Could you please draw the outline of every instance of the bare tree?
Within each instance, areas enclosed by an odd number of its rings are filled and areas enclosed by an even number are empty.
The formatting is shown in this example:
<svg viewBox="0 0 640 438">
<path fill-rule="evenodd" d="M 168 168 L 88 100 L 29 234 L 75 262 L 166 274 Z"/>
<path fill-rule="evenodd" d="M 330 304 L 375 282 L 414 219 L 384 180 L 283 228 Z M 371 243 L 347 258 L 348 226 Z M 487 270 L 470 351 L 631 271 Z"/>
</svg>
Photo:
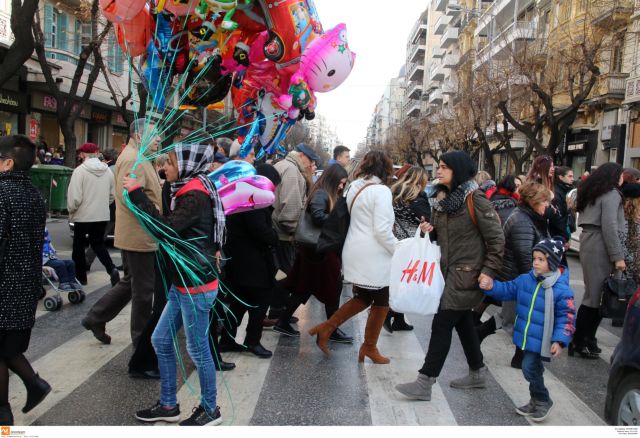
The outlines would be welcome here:
<svg viewBox="0 0 640 438">
<path fill-rule="evenodd" d="M 0 86 L 7 82 L 32 55 L 34 48 L 34 38 L 31 29 L 31 25 L 38 8 L 39 0 L 11 0 L 12 9 L 10 23 L 11 30 L 14 36 L 14 40 L 8 50 L 0 67 Z"/>
<path fill-rule="evenodd" d="M 101 17 L 98 0 L 92 0 L 88 10 L 92 26 L 91 39 L 88 44 L 82 47 L 67 97 L 63 94 L 53 76 L 51 66 L 46 56 L 45 45 L 45 38 L 38 12 L 33 19 L 32 28 L 36 53 L 49 91 L 57 101 L 57 118 L 65 141 L 65 165 L 75 167 L 76 155 L 76 138 L 74 125 L 80 114 L 83 107 L 88 101 L 101 69 L 101 62 L 95 62 L 97 58 L 101 59 L 99 52 L 102 44 L 113 25 L 107 21 L 100 32 L 98 26 Z M 95 58 L 87 77 L 85 74 L 85 68 L 92 54 Z M 82 95 L 78 96 L 79 88 L 82 82 L 83 77 L 86 77 L 85 89 Z"/>
</svg>

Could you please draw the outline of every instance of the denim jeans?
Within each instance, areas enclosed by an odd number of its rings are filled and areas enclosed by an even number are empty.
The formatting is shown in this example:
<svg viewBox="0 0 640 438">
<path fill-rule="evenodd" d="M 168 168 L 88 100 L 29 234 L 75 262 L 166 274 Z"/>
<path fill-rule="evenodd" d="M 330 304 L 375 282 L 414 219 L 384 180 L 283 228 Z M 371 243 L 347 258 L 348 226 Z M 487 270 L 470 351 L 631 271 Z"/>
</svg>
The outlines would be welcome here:
<svg viewBox="0 0 640 438">
<path fill-rule="evenodd" d="M 184 325 L 188 352 L 197 369 L 201 388 L 201 405 L 208 411 L 216 408 L 217 391 L 216 386 L 216 372 L 208 341 L 209 333 L 209 314 L 217 294 L 217 290 L 192 295 L 180 293 L 173 285 L 168 292 L 168 300 L 152 336 L 151 340 L 158 358 L 158 366 L 161 378 L 161 388 L 160 403 L 164 406 L 170 407 L 177 405 L 176 364 L 177 333 Z"/>
<path fill-rule="evenodd" d="M 543 379 L 544 368 L 540 354 L 527 351 L 523 351 L 522 366 L 522 371 L 525 378 L 529 383 L 529 387 L 531 398 L 537 401 L 546 402 L 550 401 L 549 393 L 544 384 L 544 377 Z"/>
<path fill-rule="evenodd" d="M 68 283 L 76 281 L 75 265 L 72 260 L 50 259 L 45 265 L 54 269 L 58 278 L 61 283 Z"/>
</svg>

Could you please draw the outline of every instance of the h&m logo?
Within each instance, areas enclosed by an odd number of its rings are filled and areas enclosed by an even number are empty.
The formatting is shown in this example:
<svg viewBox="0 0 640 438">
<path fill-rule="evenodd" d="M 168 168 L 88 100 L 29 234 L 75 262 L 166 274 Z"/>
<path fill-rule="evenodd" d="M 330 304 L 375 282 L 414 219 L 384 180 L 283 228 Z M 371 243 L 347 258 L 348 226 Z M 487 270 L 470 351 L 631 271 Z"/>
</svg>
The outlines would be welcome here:
<svg viewBox="0 0 640 438">
<path fill-rule="evenodd" d="M 421 284 L 425 284 L 431 286 L 436 266 L 436 262 L 423 261 L 419 259 L 417 261 L 411 260 L 407 268 L 402 271 L 402 276 L 400 282 L 405 282 L 409 284 L 413 282 Z"/>
</svg>

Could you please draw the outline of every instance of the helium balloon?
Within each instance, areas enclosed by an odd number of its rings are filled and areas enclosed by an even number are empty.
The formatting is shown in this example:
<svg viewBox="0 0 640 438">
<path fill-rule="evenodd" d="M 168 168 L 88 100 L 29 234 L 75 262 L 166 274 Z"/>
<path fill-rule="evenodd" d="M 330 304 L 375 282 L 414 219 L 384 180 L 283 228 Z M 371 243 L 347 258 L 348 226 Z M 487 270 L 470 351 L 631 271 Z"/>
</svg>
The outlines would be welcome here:
<svg viewBox="0 0 640 438">
<path fill-rule="evenodd" d="M 250 164 L 244 161 L 236 160 L 230 160 L 221 167 L 217 169 L 208 176 L 218 190 L 224 186 L 240 179 L 256 175 L 256 169 Z"/>
<path fill-rule="evenodd" d="M 155 26 L 153 19 L 149 11 L 149 7 L 145 6 L 137 15 L 130 20 L 124 21 L 120 23 L 114 23 L 114 28 L 117 42 L 123 51 L 133 57 L 137 57 L 145 52 L 148 44 L 152 37 L 152 33 Z"/>
<path fill-rule="evenodd" d="M 196 8 L 200 2 L 200 0 L 164 0 L 164 10 L 168 11 L 177 16 L 187 16 L 196 13 Z"/>
<path fill-rule="evenodd" d="M 229 215 L 268 207 L 272 205 L 275 199 L 275 186 L 267 177 L 260 175 L 255 175 L 237 180 L 218 189 L 218 193 L 224 208 L 225 215 Z"/>
<path fill-rule="evenodd" d="M 99 0 L 99 6 L 104 16 L 110 21 L 114 23 L 121 23 L 121 22 L 133 19 L 146 5 L 146 0 Z"/>
</svg>

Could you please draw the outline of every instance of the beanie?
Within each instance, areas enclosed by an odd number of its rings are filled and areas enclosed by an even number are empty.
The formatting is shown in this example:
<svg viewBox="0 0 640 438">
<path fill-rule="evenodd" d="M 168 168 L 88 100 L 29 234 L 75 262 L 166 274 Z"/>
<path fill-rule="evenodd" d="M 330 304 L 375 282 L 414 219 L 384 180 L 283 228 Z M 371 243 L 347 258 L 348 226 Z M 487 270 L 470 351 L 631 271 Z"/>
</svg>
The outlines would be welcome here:
<svg viewBox="0 0 640 438">
<path fill-rule="evenodd" d="M 538 251 L 543 253 L 547 258 L 548 263 L 550 271 L 556 271 L 560 265 L 562 258 L 564 254 L 564 241 L 561 237 L 557 237 L 543 240 L 534 246 L 533 251 Z"/>
</svg>

